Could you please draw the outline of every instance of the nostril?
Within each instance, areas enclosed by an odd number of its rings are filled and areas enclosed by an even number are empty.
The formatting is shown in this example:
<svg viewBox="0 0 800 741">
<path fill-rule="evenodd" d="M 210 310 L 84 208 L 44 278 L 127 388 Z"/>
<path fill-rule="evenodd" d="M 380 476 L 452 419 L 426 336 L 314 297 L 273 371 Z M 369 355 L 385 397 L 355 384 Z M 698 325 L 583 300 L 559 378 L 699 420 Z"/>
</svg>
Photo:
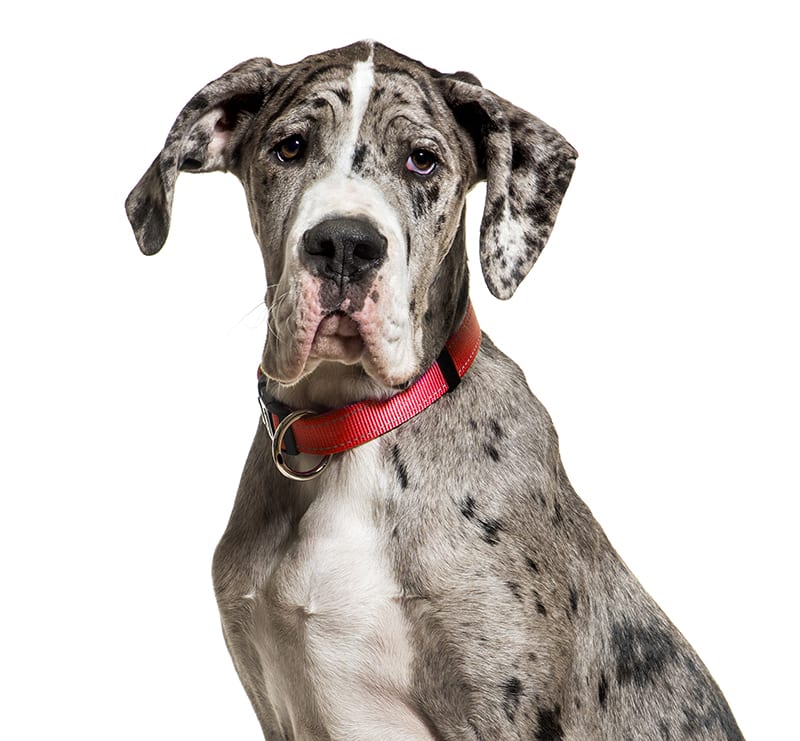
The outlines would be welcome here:
<svg viewBox="0 0 800 741">
<path fill-rule="evenodd" d="M 305 252 L 310 255 L 326 257 L 334 257 L 336 248 L 333 238 L 316 227 L 309 230 L 304 234 L 303 243 L 303 247 Z"/>
<path fill-rule="evenodd" d="M 386 246 L 386 239 L 381 236 L 379 240 L 357 242 L 353 249 L 353 256 L 361 260 L 370 261 L 376 260 L 385 254 Z"/>
<path fill-rule="evenodd" d="M 336 253 L 336 247 L 334 241 L 330 239 L 322 239 L 309 251 L 313 254 L 316 254 L 325 257 L 334 257 Z"/>
</svg>

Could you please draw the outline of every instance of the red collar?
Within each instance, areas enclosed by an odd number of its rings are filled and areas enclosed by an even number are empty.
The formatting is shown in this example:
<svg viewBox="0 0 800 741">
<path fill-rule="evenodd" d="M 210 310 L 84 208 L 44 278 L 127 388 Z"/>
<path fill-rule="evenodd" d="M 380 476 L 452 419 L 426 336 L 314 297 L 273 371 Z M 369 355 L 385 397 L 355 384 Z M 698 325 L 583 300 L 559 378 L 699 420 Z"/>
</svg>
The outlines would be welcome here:
<svg viewBox="0 0 800 741">
<path fill-rule="evenodd" d="M 478 352 L 481 341 L 481 332 L 472 305 L 468 303 L 465 316 L 460 326 L 450 338 L 434 364 L 410 387 L 383 401 L 369 400 L 353 403 L 342 408 L 319 414 L 309 410 L 292 410 L 273 399 L 266 393 L 267 378 L 259 367 L 258 376 L 259 400 L 262 410 L 262 418 L 272 440 L 273 459 L 281 473 L 290 478 L 304 480 L 319 475 L 333 454 L 339 453 L 373 440 L 409 420 L 456 387 L 471 365 Z M 299 472 L 287 465 L 284 455 L 296 455 L 301 453 L 324 457 L 314 468 Z"/>
</svg>

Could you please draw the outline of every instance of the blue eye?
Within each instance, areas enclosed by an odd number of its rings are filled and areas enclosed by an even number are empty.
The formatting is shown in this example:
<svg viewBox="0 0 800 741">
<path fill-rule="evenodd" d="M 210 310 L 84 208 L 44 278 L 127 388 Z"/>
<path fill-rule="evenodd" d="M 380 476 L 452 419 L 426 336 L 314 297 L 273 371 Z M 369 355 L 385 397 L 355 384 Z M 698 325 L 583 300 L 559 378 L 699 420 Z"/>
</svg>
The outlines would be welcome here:
<svg viewBox="0 0 800 741">
<path fill-rule="evenodd" d="M 303 137 L 299 135 L 292 135 L 279 142 L 273 149 L 278 160 L 283 163 L 295 160 L 302 156 L 305 150 L 306 143 Z"/>
<path fill-rule="evenodd" d="M 409 156 L 405 164 L 406 169 L 416 174 L 424 176 L 430 175 L 437 167 L 438 161 L 435 155 L 428 150 L 420 148 L 413 151 Z"/>
</svg>

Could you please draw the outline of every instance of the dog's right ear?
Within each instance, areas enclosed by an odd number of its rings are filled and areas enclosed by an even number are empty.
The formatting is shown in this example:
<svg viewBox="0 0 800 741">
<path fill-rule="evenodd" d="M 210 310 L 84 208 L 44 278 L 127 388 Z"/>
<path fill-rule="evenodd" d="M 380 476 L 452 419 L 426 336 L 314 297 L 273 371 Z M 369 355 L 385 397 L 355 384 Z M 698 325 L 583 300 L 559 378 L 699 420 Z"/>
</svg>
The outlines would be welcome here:
<svg viewBox="0 0 800 741">
<path fill-rule="evenodd" d="M 180 171 L 205 172 L 230 169 L 236 154 L 237 147 L 253 116 L 261 107 L 278 68 L 265 58 L 255 58 L 242 63 L 204 87 L 183 108 L 172 127 L 162 150 L 126 199 L 126 211 L 141 251 L 148 256 L 157 253 L 163 246 L 169 230 L 175 181 Z"/>
<path fill-rule="evenodd" d="M 462 72 L 438 77 L 440 88 L 457 121 L 472 136 L 476 150 L 478 179 L 486 179 L 486 201 L 480 235 L 480 262 L 487 285 L 496 298 L 509 299 L 535 262 L 549 237 L 575 165 L 577 153 L 561 134 L 536 117 L 485 89 L 473 75 Z"/>
</svg>

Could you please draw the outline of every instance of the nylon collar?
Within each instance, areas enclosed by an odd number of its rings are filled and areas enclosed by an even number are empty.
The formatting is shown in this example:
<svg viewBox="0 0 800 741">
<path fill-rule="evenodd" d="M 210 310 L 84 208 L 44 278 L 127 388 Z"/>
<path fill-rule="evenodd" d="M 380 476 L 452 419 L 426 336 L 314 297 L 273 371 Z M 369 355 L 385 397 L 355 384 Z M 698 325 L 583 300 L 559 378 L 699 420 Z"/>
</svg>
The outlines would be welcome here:
<svg viewBox="0 0 800 741">
<path fill-rule="evenodd" d="M 385 400 L 367 400 L 353 403 L 341 408 L 322 413 L 305 410 L 293 410 L 266 394 L 267 378 L 260 367 L 258 373 L 258 391 L 263 421 L 272 441 L 273 458 L 280 472 L 291 479 L 303 480 L 315 477 L 323 470 L 332 455 L 343 452 L 375 439 L 404 423 L 421 412 L 447 393 L 456 388 L 476 357 L 481 343 L 481 331 L 471 304 L 468 302 L 465 317 L 456 332 L 449 338 L 434 364 L 408 388 Z M 290 467 L 285 460 L 286 455 L 293 456 L 302 453 L 324 457 L 318 465 L 307 471 L 298 471 Z"/>
</svg>

